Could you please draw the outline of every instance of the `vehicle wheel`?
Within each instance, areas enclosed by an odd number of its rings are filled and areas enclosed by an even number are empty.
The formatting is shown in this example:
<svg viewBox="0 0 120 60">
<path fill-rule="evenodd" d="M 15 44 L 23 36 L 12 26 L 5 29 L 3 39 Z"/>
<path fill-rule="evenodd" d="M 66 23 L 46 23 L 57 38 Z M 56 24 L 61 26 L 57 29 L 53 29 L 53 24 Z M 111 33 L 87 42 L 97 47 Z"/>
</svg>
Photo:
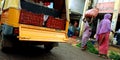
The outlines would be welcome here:
<svg viewBox="0 0 120 60">
<path fill-rule="evenodd" d="M 12 49 L 12 45 L 11 42 L 10 42 L 6 40 L 2 40 L 1 43 L 1 47 L 3 52 L 6 52 L 10 50 L 11 47 Z"/>
<path fill-rule="evenodd" d="M 46 51 L 49 51 L 53 49 L 54 45 L 53 44 L 55 43 L 46 43 L 48 44 L 44 44 L 44 47 Z"/>
<path fill-rule="evenodd" d="M 3 52 L 6 52 L 10 50 L 10 48 L 12 48 L 13 47 L 12 42 L 8 40 L 4 40 L 5 38 L 7 37 L 3 36 L 3 41 L 2 39 L 1 42 L 1 47 Z"/>
</svg>

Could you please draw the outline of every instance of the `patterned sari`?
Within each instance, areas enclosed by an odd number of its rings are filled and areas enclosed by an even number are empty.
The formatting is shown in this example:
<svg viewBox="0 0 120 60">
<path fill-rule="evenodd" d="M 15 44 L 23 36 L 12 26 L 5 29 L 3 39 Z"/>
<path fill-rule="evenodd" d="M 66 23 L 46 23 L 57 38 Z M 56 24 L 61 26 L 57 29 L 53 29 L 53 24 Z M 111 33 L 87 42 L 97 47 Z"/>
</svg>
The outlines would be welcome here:
<svg viewBox="0 0 120 60">
<path fill-rule="evenodd" d="M 86 48 L 86 45 L 89 38 L 91 34 L 91 28 L 86 20 L 84 32 L 82 36 L 82 41 L 81 46 L 82 48 Z"/>
<path fill-rule="evenodd" d="M 98 42 L 99 46 L 98 51 L 99 49 L 99 54 L 107 54 L 109 45 L 109 35 L 111 31 L 111 24 L 110 20 L 111 14 L 106 14 L 105 13 L 104 18 L 100 23 L 97 29 L 96 35 L 96 39 Z"/>
</svg>

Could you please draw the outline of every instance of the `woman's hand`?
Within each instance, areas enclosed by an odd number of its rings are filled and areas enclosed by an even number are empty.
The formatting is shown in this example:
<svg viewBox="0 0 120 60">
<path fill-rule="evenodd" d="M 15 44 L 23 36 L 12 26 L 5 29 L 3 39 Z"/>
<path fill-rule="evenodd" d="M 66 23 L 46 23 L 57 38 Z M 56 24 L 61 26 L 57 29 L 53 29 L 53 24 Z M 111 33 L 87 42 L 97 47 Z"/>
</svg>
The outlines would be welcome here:
<svg viewBox="0 0 120 60">
<path fill-rule="evenodd" d="M 114 34 L 116 33 L 112 30 L 111 32 Z"/>
</svg>

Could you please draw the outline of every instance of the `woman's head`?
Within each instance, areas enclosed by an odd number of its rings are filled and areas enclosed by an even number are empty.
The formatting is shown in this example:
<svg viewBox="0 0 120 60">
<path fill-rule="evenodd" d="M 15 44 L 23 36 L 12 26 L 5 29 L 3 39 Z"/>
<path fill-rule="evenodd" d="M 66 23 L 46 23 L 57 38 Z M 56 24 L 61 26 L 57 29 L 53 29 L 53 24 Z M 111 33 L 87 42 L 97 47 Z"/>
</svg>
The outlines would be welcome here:
<svg viewBox="0 0 120 60">
<path fill-rule="evenodd" d="M 84 22 L 89 21 L 87 22 L 91 21 L 91 19 L 87 17 L 83 19 Z"/>
<path fill-rule="evenodd" d="M 74 21 L 74 26 L 77 27 L 78 26 L 78 22 L 76 21 Z"/>
<path fill-rule="evenodd" d="M 104 15 L 104 19 L 111 19 L 111 17 L 112 15 L 107 13 L 107 14 Z"/>
<path fill-rule="evenodd" d="M 89 22 L 91 22 L 91 18 L 87 18 L 85 19 Z"/>
</svg>

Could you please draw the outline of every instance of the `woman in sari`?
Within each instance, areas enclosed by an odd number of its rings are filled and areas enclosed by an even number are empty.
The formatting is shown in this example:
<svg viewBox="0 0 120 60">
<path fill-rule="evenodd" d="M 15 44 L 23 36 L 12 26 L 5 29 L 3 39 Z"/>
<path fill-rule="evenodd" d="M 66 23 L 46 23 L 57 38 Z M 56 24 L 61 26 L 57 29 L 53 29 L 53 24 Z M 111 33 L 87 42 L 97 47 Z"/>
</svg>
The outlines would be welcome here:
<svg viewBox="0 0 120 60">
<path fill-rule="evenodd" d="M 111 14 L 105 14 L 103 19 L 101 21 L 97 29 L 96 36 L 96 38 L 98 42 L 99 47 L 98 48 L 99 52 L 99 56 L 101 56 L 105 58 L 109 58 L 107 56 L 109 43 L 109 35 L 112 30 L 111 29 L 111 24 L 110 17 L 111 19 Z"/>
<path fill-rule="evenodd" d="M 91 22 L 90 18 L 86 18 L 83 20 L 85 25 L 84 26 L 84 31 L 82 36 L 82 40 L 81 45 L 82 50 L 86 50 L 87 46 L 87 42 L 91 34 L 91 28 L 89 24 L 91 23 Z"/>
</svg>

